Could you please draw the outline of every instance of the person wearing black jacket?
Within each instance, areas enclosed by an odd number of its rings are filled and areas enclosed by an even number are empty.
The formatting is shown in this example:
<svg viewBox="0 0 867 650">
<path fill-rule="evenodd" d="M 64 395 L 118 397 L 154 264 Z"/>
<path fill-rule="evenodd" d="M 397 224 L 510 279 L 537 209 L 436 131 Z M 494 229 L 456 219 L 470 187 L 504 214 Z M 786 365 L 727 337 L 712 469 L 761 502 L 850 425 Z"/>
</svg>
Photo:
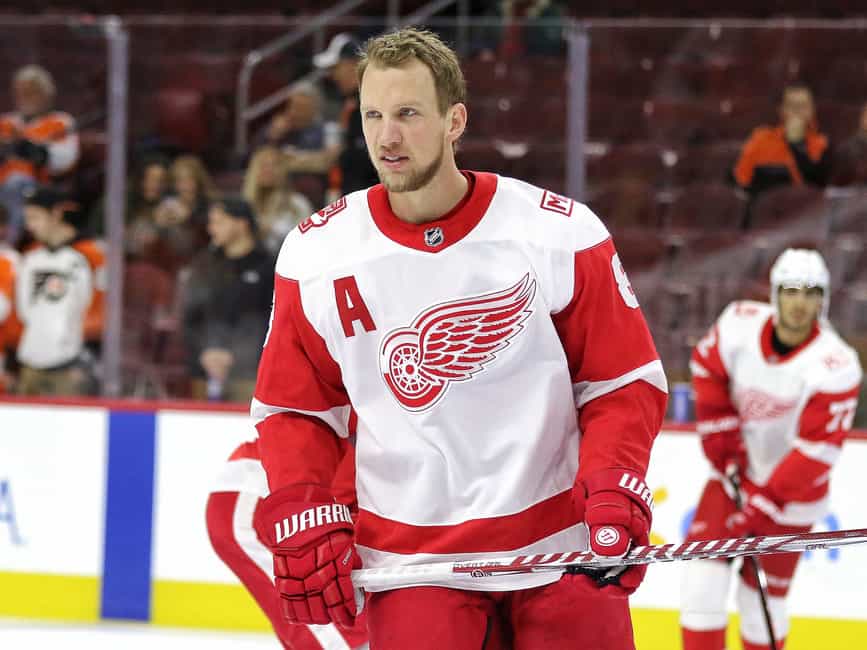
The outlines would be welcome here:
<svg viewBox="0 0 867 650">
<path fill-rule="evenodd" d="M 348 33 L 341 33 L 334 36 L 326 49 L 313 57 L 314 67 L 327 71 L 329 85 L 326 89 L 325 118 L 339 124 L 343 134 L 343 146 L 337 165 L 340 171 L 340 193 L 344 195 L 377 184 L 379 179 L 369 158 L 362 129 L 362 123 L 359 108 L 357 67 L 359 48 L 358 42 Z M 332 194 L 329 199 L 339 198 Z"/>
<path fill-rule="evenodd" d="M 212 243 L 193 260 L 184 289 L 184 326 L 192 375 L 193 398 L 239 402 L 249 402 L 252 396 L 259 358 L 268 324 L 273 294 L 273 279 L 274 259 L 259 240 L 255 214 L 247 202 L 240 198 L 229 197 L 213 202 L 208 215 L 208 230 Z"/>
</svg>

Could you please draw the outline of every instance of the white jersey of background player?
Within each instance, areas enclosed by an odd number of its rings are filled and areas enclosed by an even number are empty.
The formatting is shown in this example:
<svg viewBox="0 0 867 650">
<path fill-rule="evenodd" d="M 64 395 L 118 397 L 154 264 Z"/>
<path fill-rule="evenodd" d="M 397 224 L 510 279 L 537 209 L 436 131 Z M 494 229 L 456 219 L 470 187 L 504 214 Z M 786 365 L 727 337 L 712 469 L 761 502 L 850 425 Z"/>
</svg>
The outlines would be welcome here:
<svg viewBox="0 0 867 650">
<path fill-rule="evenodd" d="M 842 340 L 827 321 L 830 290 L 828 269 L 818 251 L 789 248 L 777 260 L 771 270 L 771 304 L 747 301 L 731 303 L 694 350 L 691 366 L 696 397 L 697 428 L 713 470 L 688 534 L 689 541 L 747 534 L 771 534 L 807 531 L 829 511 L 829 475 L 854 418 L 862 373 L 856 352 Z M 726 606 L 731 564 L 723 561 L 699 561 L 686 564 L 681 621 L 685 650 L 723 650 L 725 642 Z M 789 629 L 784 602 L 800 554 L 785 554 L 761 558 L 768 577 L 769 604 L 779 648 Z M 767 649 L 769 640 L 752 571 L 742 569 L 737 594 L 744 650 Z M 741 514 L 727 493 L 725 474 L 735 464 L 740 470 L 746 504 Z"/>
</svg>

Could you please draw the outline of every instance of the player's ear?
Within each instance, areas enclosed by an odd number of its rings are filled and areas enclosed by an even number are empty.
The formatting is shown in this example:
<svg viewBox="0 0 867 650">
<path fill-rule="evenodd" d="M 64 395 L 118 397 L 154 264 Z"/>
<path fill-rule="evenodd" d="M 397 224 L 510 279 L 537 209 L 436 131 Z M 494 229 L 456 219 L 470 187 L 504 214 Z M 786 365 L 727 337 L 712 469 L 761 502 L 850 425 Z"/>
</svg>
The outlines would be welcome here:
<svg viewBox="0 0 867 650">
<path fill-rule="evenodd" d="M 468 116 L 465 104 L 461 103 L 456 103 L 449 108 L 447 114 L 447 127 L 446 136 L 450 143 L 456 142 L 463 134 L 466 128 Z"/>
</svg>

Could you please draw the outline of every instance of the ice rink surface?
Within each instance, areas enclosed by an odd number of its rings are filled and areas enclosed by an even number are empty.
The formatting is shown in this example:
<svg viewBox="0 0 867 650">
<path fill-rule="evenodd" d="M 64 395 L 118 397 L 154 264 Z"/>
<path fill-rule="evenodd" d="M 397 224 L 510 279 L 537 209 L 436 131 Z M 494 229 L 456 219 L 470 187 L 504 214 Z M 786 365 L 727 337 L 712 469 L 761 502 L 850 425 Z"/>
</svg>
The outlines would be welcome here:
<svg viewBox="0 0 867 650">
<path fill-rule="evenodd" d="M 274 637 L 268 634 L 244 634 L 229 632 L 179 630 L 136 624 L 116 623 L 88 624 L 61 624 L 5 619 L 0 618 L 0 648 L 6 650 L 281 650 L 281 646 Z"/>
</svg>

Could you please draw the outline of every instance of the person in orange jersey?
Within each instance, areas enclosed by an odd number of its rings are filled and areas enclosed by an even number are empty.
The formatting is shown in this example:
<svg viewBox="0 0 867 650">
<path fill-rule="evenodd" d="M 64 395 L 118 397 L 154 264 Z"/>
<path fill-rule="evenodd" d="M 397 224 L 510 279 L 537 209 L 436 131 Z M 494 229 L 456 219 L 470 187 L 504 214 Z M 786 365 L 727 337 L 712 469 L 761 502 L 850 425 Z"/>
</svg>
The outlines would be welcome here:
<svg viewBox="0 0 867 650">
<path fill-rule="evenodd" d="M 764 126 L 755 129 L 745 144 L 733 170 L 733 174 L 737 184 L 754 195 L 768 188 L 780 185 L 803 185 L 825 186 L 830 170 L 830 152 L 828 138 L 818 130 L 812 92 L 805 84 L 791 83 L 784 88 L 779 109 L 780 123 L 774 127 Z"/>
<path fill-rule="evenodd" d="M 39 65 L 28 65 L 18 69 L 13 78 L 11 91 L 15 106 L 14 111 L 0 116 L 0 200 L 10 212 L 11 220 L 8 236 L 12 242 L 17 241 L 23 222 L 22 200 L 23 192 L 39 183 L 47 183 L 50 178 L 70 171 L 79 159 L 79 142 L 74 120 L 68 113 L 53 110 L 56 88 L 51 74 Z"/>
</svg>

